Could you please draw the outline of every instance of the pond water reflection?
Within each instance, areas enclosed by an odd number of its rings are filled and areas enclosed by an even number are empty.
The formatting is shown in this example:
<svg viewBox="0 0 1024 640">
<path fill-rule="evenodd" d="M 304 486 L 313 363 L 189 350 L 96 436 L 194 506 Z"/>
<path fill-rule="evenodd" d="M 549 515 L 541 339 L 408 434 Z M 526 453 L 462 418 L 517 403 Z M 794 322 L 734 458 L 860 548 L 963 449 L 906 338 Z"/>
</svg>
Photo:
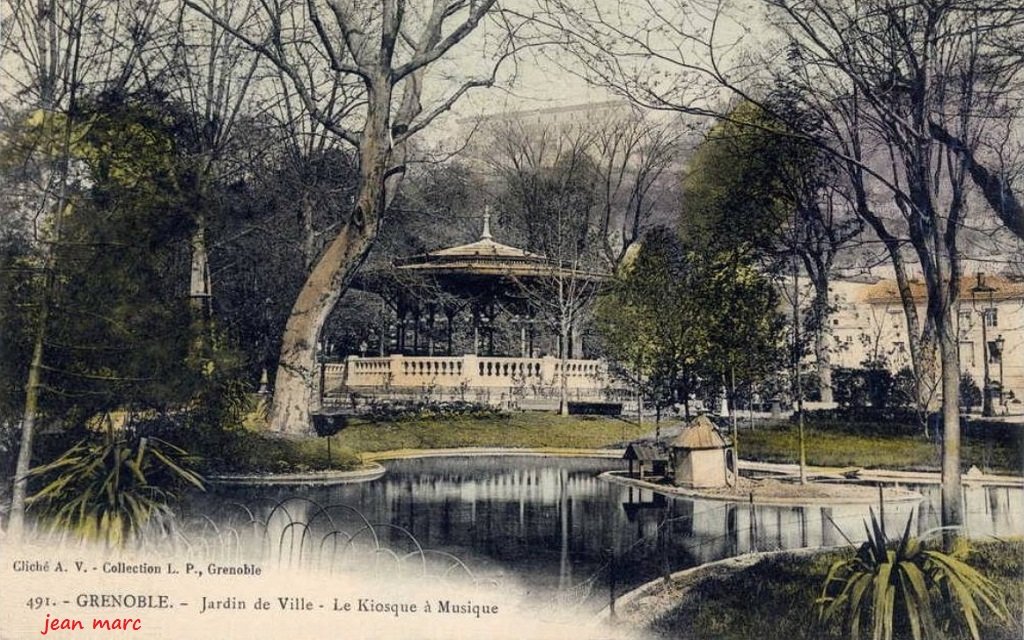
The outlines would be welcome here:
<svg viewBox="0 0 1024 640">
<path fill-rule="evenodd" d="M 423 547 L 453 553 L 478 572 L 510 585 L 525 585 L 533 597 L 550 598 L 554 596 L 593 608 L 606 603 L 610 592 L 620 593 L 664 573 L 751 551 L 834 545 L 862 541 L 868 509 L 865 505 L 773 507 L 667 496 L 599 479 L 601 471 L 624 468 L 619 460 L 522 456 L 425 458 L 387 462 L 388 474 L 375 481 L 326 487 L 269 487 L 221 488 L 194 506 L 215 514 L 218 503 L 240 502 L 265 519 L 277 501 L 300 495 L 322 505 L 343 504 L 357 508 L 369 522 L 396 525 L 383 530 L 398 545 L 408 530 Z M 965 490 L 968 532 L 973 536 L 1024 534 L 1024 493 L 1022 489 L 969 487 Z M 916 515 L 914 529 L 921 533 L 938 526 L 938 486 L 910 487 L 925 493 L 925 502 L 885 505 L 885 519 L 891 535 L 900 533 L 912 512 Z M 291 507 L 290 517 L 316 517 L 310 502 Z M 344 516 L 335 513 L 332 524 Z"/>
</svg>

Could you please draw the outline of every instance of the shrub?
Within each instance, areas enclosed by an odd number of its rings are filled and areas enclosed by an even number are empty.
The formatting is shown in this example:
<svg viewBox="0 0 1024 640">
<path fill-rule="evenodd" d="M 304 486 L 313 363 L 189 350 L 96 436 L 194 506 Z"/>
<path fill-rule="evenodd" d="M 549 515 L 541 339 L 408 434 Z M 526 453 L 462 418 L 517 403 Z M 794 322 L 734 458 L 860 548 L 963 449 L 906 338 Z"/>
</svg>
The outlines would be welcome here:
<svg viewBox="0 0 1024 640">
<path fill-rule="evenodd" d="M 400 421 L 470 417 L 478 418 L 495 417 L 502 415 L 500 411 L 490 406 L 464 401 L 440 401 L 436 402 L 414 401 L 393 401 L 385 403 L 378 403 L 371 406 L 366 416 L 370 421 L 385 422 L 396 422 Z"/>
<path fill-rule="evenodd" d="M 995 584 L 953 554 L 926 549 L 922 542 L 910 537 L 911 516 L 902 537 L 895 545 L 890 544 L 872 509 L 868 538 L 853 558 L 838 561 L 832 565 L 817 601 L 820 621 L 840 619 L 853 640 L 862 638 L 862 627 L 875 640 L 890 640 L 894 637 L 911 637 L 917 640 L 946 637 L 957 627 L 966 628 L 974 640 L 980 640 L 978 625 L 982 605 L 1000 620 L 1008 619 L 1007 609 Z"/>
<path fill-rule="evenodd" d="M 982 391 L 969 373 L 962 373 L 960 381 L 960 405 L 964 411 L 982 404 L 983 400 Z"/>
<path fill-rule="evenodd" d="M 32 470 L 31 475 L 45 478 L 49 481 L 29 499 L 29 504 L 40 512 L 43 521 L 57 529 L 62 529 L 80 538 L 102 540 L 109 546 L 123 545 L 155 519 L 159 520 L 172 515 L 170 505 L 177 497 L 176 489 L 184 484 L 204 489 L 202 478 L 189 468 L 193 461 L 186 451 L 161 439 L 153 437 L 133 437 L 124 432 L 108 428 L 101 439 L 90 438 L 80 441 L 55 460 Z"/>
<path fill-rule="evenodd" d="M 905 402 L 902 391 L 896 384 L 896 379 L 887 369 L 873 367 L 856 369 L 850 368 L 837 368 L 833 373 L 834 399 L 840 407 L 862 407 L 869 406 L 877 408 L 900 406 Z"/>
</svg>

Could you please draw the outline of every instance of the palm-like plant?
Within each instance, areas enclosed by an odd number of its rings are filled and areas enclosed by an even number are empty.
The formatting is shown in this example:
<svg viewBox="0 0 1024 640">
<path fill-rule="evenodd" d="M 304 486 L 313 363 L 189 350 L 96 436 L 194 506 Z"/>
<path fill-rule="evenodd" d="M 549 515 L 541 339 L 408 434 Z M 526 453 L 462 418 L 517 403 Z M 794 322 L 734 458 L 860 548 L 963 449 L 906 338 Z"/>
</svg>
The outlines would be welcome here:
<svg viewBox="0 0 1024 640">
<path fill-rule="evenodd" d="M 40 512 L 41 520 L 57 530 L 64 530 L 79 538 L 105 541 L 108 546 L 122 546 L 154 519 L 168 519 L 172 515 L 170 504 L 177 496 L 176 489 L 185 484 L 204 489 L 203 478 L 189 468 L 190 458 L 187 452 L 177 446 L 155 437 L 132 438 L 109 427 L 100 441 L 87 439 L 78 442 L 56 460 L 33 469 L 31 475 L 45 477 L 48 482 L 28 500 Z"/>
<path fill-rule="evenodd" d="M 858 640 L 869 630 L 871 640 L 911 637 L 915 640 L 941 637 L 945 639 L 955 626 L 965 626 L 974 640 L 979 640 L 978 621 L 982 605 L 1001 620 L 1007 620 L 1008 612 L 996 585 L 955 555 L 926 548 L 922 542 L 910 537 L 912 515 L 898 544 L 889 544 L 885 531 L 871 510 L 871 529 L 865 524 L 868 536 L 853 558 L 838 561 L 832 565 L 817 602 L 820 621 L 841 619 L 851 639 Z"/>
</svg>

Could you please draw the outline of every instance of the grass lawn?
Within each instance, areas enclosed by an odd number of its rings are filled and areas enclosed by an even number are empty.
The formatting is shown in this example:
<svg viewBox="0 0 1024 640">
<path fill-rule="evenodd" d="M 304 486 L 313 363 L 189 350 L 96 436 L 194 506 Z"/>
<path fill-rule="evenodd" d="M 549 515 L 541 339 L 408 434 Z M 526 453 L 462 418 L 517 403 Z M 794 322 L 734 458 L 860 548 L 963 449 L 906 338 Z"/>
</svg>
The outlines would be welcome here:
<svg viewBox="0 0 1024 640">
<path fill-rule="evenodd" d="M 318 438 L 282 438 L 247 429 L 236 429 L 224 434 L 214 446 L 205 448 L 207 452 L 202 457 L 203 471 L 209 473 L 227 472 L 234 473 L 287 473 L 332 470 L 350 470 L 361 466 L 361 460 L 353 451 L 340 448 L 332 443 L 329 457 L 326 442 Z"/>
<path fill-rule="evenodd" d="M 842 431 L 817 429 L 812 426 L 806 429 L 806 455 L 808 465 L 842 467 L 850 466 L 906 470 L 938 471 L 940 467 L 940 446 L 938 442 L 925 440 L 922 436 L 880 435 L 861 435 Z M 741 430 L 738 434 L 740 458 L 767 462 L 798 463 L 798 431 L 794 425 Z M 1024 461 L 1020 445 L 981 442 L 965 438 L 962 444 L 962 463 L 965 469 L 975 465 L 987 472 L 1020 474 L 1024 469 Z"/>
<path fill-rule="evenodd" d="M 266 435 L 266 422 L 258 418 L 258 410 L 246 422 L 245 428 L 234 430 L 213 448 L 210 470 L 286 472 L 331 469 L 348 469 L 356 467 L 362 454 L 405 449 L 441 449 L 463 447 L 590 449 L 610 446 L 652 434 L 653 422 L 641 426 L 619 418 L 596 416 L 564 416 L 543 412 L 531 412 L 440 417 L 406 417 L 372 422 L 356 418 L 331 439 L 332 459 L 328 465 L 327 438 L 284 438 Z M 844 429 L 810 425 L 807 430 L 807 462 L 812 465 L 937 471 L 940 466 L 940 446 L 915 435 L 872 435 Z M 791 463 L 797 462 L 798 442 L 796 426 L 785 425 L 739 430 L 740 457 L 757 461 Z M 974 464 L 984 471 L 1020 474 L 1024 469 L 1024 454 L 1020 444 L 984 443 L 965 437 L 962 455 L 965 469 Z"/>
<path fill-rule="evenodd" d="M 811 640 L 843 637 L 839 628 L 818 624 L 815 602 L 831 563 L 852 554 L 852 549 L 809 556 L 775 556 L 733 573 L 700 580 L 675 596 L 678 600 L 669 610 L 651 623 L 650 630 L 658 637 L 682 640 L 701 638 L 779 640 Z M 976 543 L 967 558 L 968 563 L 997 583 L 1005 597 L 1010 614 L 1010 622 L 1003 624 L 986 612 L 982 614 L 981 637 L 987 640 L 1018 640 L 1023 637 L 1021 580 L 1024 575 L 1024 541 Z M 970 636 L 949 634 L 951 640 Z"/>
<path fill-rule="evenodd" d="M 408 419 L 392 422 L 357 423 L 344 429 L 332 438 L 334 443 L 359 453 L 404 449 L 454 448 L 460 447 L 559 448 L 593 449 L 606 447 L 643 436 L 650 428 L 646 425 L 642 427 L 621 419 L 598 416 L 563 416 L 542 412 L 526 412 L 494 416 L 480 417 L 459 416 L 444 420 L 430 419 Z"/>
<path fill-rule="evenodd" d="M 331 461 L 329 465 L 327 438 L 286 438 L 267 435 L 265 424 L 249 419 L 245 428 L 231 431 L 216 446 L 216 456 L 207 456 L 207 471 L 258 472 L 300 472 L 330 469 L 345 470 L 359 466 L 361 454 L 404 449 L 439 449 L 465 447 L 588 449 L 602 448 L 640 437 L 650 429 L 620 419 L 598 416 L 563 416 L 541 412 L 527 412 L 502 415 L 460 416 L 444 419 L 408 419 L 374 422 L 356 420 L 331 438 Z"/>
</svg>

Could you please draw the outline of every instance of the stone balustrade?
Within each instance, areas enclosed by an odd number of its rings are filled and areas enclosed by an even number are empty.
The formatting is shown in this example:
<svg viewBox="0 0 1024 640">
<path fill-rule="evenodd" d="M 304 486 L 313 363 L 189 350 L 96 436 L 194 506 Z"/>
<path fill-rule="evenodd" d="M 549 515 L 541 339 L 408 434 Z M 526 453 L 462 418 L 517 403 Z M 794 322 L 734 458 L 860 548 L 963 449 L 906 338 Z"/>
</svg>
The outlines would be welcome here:
<svg viewBox="0 0 1024 640">
<path fill-rule="evenodd" d="M 557 386 L 561 380 L 563 362 L 559 358 L 550 356 L 535 358 L 479 356 L 470 354 L 462 356 L 414 356 L 394 355 L 387 357 L 366 357 L 350 356 L 342 363 L 325 364 L 325 393 L 332 393 L 341 389 L 430 387 L 474 389 L 505 389 L 530 386 Z M 570 359 L 565 362 L 566 385 L 571 389 L 593 389 L 608 385 L 609 379 L 606 363 L 599 360 Z"/>
</svg>

